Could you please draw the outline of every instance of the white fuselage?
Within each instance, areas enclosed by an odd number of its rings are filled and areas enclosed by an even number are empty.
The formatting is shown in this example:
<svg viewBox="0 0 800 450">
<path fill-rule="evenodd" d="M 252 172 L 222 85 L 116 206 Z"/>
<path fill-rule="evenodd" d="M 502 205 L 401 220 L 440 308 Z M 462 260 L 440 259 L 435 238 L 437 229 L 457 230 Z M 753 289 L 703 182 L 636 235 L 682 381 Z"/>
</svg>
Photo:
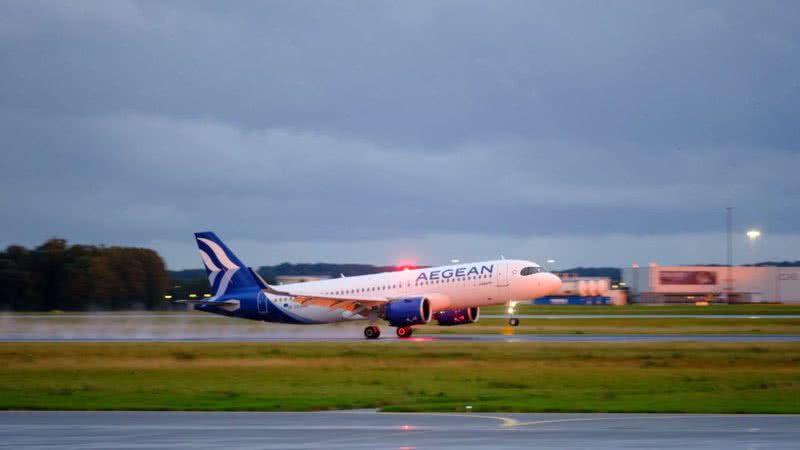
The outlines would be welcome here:
<svg viewBox="0 0 800 450">
<path fill-rule="evenodd" d="M 388 300 L 415 297 L 425 297 L 430 300 L 433 312 L 456 309 L 502 304 L 541 297 L 559 291 L 562 282 L 557 276 L 541 270 L 538 265 L 530 261 L 518 260 L 494 260 L 484 262 L 459 264 L 421 269 L 407 270 L 352 277 L 348 277 L 280 286 L 295 295 L 299 294 L 367 299 L 384 298 Z M 367 317 L 344 310 L 313 305 L 306 306 L 293 302 L 290 297 L 269 294 L 268 299 L 281 311 L 304 323 L 327 323 L 348 320 L 364 319 Z M 539 272 L 522 274 L 524 268 L 536 268 Z"/>
</svg>

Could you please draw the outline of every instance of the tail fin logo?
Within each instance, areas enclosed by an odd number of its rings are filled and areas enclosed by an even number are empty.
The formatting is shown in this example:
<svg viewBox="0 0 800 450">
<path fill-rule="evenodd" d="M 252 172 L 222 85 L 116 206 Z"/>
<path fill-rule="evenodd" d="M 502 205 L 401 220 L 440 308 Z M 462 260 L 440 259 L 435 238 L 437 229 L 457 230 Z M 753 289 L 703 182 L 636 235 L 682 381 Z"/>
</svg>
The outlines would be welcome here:
<svg viewBox="0 0 800 450">
<path fill-rule="evenodd" d="M 239 269 L 239 266 L 238 266 L 232 262 L 224 250 L 215 242 L 205 238 L 199 237 L 197 239 L 202 242 L 206 244 L 213 253 L 216 258 L 220 263 L 224 267 L 229 270 Z M 207 254 L 201 255 L 206 263 Z"/>
<path fill-rule="evenodd" d="M 220 296 L 225 294 L 233 276 L 240 267 L 231 261 L 224 249 L 220 247 L 217 243 L 206 238 L 198 237 L 198 244 L 202 242 L 211 252 L 210 256 L 203 247 L 199 246 L 200 255 L 207 270 L 210 284 L 215 296 Z M 222 277 L 219 277 L 220 273 L 222 273 Z"/>
</svg>

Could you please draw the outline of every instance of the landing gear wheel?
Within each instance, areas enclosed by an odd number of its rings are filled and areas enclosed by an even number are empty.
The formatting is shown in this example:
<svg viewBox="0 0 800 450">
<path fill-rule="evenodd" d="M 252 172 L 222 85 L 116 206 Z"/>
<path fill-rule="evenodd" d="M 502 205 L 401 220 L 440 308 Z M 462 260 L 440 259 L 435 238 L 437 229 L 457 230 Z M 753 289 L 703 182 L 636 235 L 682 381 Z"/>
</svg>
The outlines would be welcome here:
<svg viewBox="0 0 800 450">
<path fill-rule="evenodd" d="M 413 331 L 412 327 L 408 326 L 403 326 L 396 329 L 396 333 L 399 338 L 406 338 L 410 337 L 413 333 Z"/>
<path fill-rule="evenodd" d="M 364 334 L 367 339 L 375 339 L 379 338 L 380 334 L 380 329 L 376 326 L 369 326 L 364 329 Z"/>
<path fill-rule="evenodd" d="M 515 318 L 511 318 L 508 320 L 508 324 L 513 327 L 515 327 L 519 325 L 519 319 Z"/>
</svg>

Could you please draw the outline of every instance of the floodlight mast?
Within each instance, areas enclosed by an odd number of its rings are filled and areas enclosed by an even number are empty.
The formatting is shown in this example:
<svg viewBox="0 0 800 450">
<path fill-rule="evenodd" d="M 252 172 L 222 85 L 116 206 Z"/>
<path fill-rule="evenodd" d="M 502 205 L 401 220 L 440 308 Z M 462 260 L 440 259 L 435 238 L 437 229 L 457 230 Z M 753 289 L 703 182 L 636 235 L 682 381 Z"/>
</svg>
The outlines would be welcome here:
<svg viewBox="0 0 800 450">
<path fill-rule="evenodd" d="M 725 296 L 726 303 L 731 303 L 733 288 L 733 276 L 732 233 L 732 207 L 726 207 L 726 214 L 727 236 L 727 284 Z"/>
</svg>

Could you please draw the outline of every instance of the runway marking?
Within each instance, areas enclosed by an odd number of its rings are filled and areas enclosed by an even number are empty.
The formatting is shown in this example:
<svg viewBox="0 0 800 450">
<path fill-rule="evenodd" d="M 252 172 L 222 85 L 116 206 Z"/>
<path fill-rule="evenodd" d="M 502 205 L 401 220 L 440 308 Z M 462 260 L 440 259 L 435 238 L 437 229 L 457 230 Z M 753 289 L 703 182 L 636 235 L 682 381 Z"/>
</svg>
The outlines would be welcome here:
<svg viewBox="0 0 800 450">
<path fill-rule="evenodd" d="M 496 420 L 501 422 L 500 428 L 509 428 L 532 425 L 549 424 L 559 423 L 580 422 L 607 420 L 613 420 L 620 419 L 620 417 L 586 417 L 542 420 L 522 422 L 512 417 L 467 413 L 399 413 L 389 412 L 380 414 L 413 415 L 418 416 L 422 415 L 456 417 L 462 418 L 469 417 L 484 419 Z M 358 413 L 369 414 L 369 412 L 360 412 Z M 640 416 L 636 418 L 650 418 Z M 625 418 L 629 419 L 632 417 L 628 416 Z M 663 415 L 661 418 L 665 418 Z"/>
<path fill-rule="evenodd" d="M 524 422 L 520 422 L 516 420 L 512 419 L 514 423 L 503 424 L 502 427 L 515 427 L 531 425 L 551 424 L 558 423 L 580 422 L 597 421 L 608 420 L 612 420 L 617 419 L 612 417 L 598 417 L 596 418 L 581 418 L 559 419 L 543 420 Z"/>
</svg>

